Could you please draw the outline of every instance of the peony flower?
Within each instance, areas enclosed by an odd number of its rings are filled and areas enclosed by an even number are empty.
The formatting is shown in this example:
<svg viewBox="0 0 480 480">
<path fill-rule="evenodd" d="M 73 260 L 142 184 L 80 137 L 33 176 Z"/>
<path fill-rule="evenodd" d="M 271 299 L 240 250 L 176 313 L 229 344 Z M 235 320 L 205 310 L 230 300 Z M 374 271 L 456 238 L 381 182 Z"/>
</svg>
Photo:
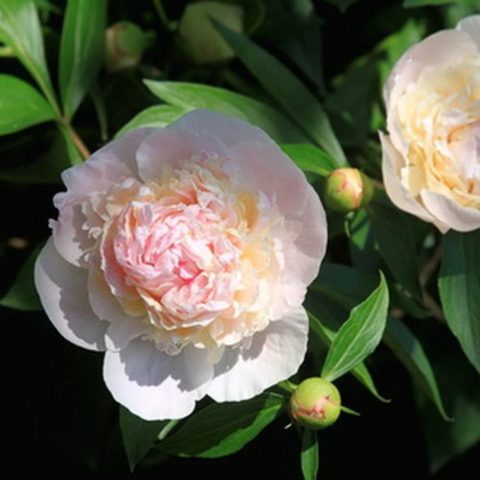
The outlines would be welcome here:
<svg viewBox="0 0 480 480">
<path fill-rule="evenodd" d="M 434 225 L 444 234 L 450 228 L 459 231 L 470 231 L 480 228 L 480 15 L 463 19 L 455 30 L 442 31 L 430 36 L 407 51 L 399 61 L 390 76 L 385 89 L 388 135 L 381 135 L 383 147 L 383 174 L 386 190 L 393 202 L 400 208 Z"/>
<path fill-rule="evenodd" d="M 200 110 L 188 114 L 165 129 L 138 129 L 108 144 L 81 165 L 70 168 L 62 174 L 67 191 L 56 195 L 53 201 L 59 212 L 58 220 L 51 222 L 52 234 L 36 262 L 35 281 L 43 305 L 52 323 L 67 340 L 86 349 L 105 351 L 104 379 L 114 398 L 137 415 L 149 420 L 187 417 L 197 401 L 206 395 L 219 402 L 245 400 L 297 372 L 306 351 L 308 320 L 302 304 L 307 286 L 316 276 L 326 247 L 326 224 L 324 210 L 313 188 L 307 183 L 304 175 L 260 129 L 215 113 Z"/>
</svg>

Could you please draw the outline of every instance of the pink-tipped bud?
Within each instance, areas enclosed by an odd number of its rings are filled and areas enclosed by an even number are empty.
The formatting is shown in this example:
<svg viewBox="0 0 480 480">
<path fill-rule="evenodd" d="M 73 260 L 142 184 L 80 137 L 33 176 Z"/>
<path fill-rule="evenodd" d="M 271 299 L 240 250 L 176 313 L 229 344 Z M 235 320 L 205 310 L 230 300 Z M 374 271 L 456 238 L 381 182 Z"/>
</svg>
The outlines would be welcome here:
<svg viewBox="0 0 480 480">
<path fill-rule="evenodd" d="M 328 427 L 335 423 L 341 412 L 341 399 L 339 391 L 331 382 L 319 377 L 313 377 L 303 381 L 296 389 L 290 397 L 289 408 L 289 412 L 292 419 L 297 423 L 307 428 L 314 429 L 323 429 Z"/>
<path fill-rule="evenodd" d="M 368 177 L 356 168 L 342 168 L 334 170 L 327 178 L 325 189 L 325 199 L 327 206 L 334 210 L 344 213 L 358 209 L 369 203 L 373 197 L 374 189 L 372 182 Z"/>
</svg>

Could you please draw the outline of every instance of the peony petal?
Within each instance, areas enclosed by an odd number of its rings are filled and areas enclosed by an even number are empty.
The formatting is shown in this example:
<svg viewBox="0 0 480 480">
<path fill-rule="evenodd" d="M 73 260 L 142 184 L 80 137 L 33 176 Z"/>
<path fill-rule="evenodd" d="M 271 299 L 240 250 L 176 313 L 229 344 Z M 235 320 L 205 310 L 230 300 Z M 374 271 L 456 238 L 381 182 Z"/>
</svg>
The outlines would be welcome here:
<svg viewBox="0 0 480 480">
<path fill-rule="evenodd" d="M 444 233 L 450 228 L 462 232 L 468 232 L 480 228 L 480 211 L 474 209 L 461 206 L 457 204 L 452 200 L 444 195 L 432 192 L 424 189 L 420 193 L 423 202 L 426 207 L 436 219 L 434 222 L 441 232 Z"/>
<path fill-rule="evenodd" d="M 106 332 L 105 339 L 106 349 L 117 351 L 125 347 L 129 341 L 137 337 L 146 332 L 148 328 L 143 321 L 141 317 L 133 317 L 125 312 L 117 301 L 112 295 L 105 281 L 100 274 L 92 269 L 89 274 L 88 281 L 88 292 L 90 304 L 94 313 L 102 320 L 107 320 L 110 324 Z"/>
<path fill-rule="evenodd" d="M 55 247 L 62 256 L 73 265 L 83 266 L 81 255 L 91 247 L 93 242 L 81 228 L 84 222 L 84 217 L 81 211 L 81 203 L 92 193 L 109 189 L 113 184 L 121 182 L 125 178 L 138 176 L 135 154 L 141 143 L 152 130 L 146 128 L 136 130 L 128 133 L 119 139 L 106 145 L 95 153 L 85 163 L 70 168 L 62 173 L 62 178 L 68 190 L 55 196 L 54 203 L 59 212 L 58 220 L 51 223 Z"/>
<path fill-rule="evenodd" d="M 92 350 L 105 350 L 104 337 L 108 324 L 101 322 L 91 309 L 89 304 L 86 286 L 87 282 L 87 272 L 68 263 L 59 255 L 54 246 L 52 239 L 49 239 L 39 256 L 35 265 L 35 284 L 43 306 L 50 320 L 60 333 L 68 340 L 78 346 Z"/>
<path fill-rule="evenodd" d="M 300 306 L 291 311 L 289 315 L 282 319 L 271 323 L 265 331 L 253 335 L 251 346 L 248 350 L 230 349 L 226 350 L 222 359 L 215 367 L 215 376 L 208 389 L 207 394 L 218 402 L 227 401 L 238 401 L 251 398 L 280 381 L 285 379 L 297 372 L 304 358 L 306 352 L 308 331 L 308 317 L 304 308 Z"/>
<path fill-rule="evenodd" d="M 479 51 L 480 49 L 480 15 L 472 15 L 461 20 L 457 25 L 457 29 L 470 35 L 476 44 Z"/>
<path fill-rule="evenodd" d="M 178 168 L 187 160 L 196 155 L 200 155 L 202 152 L 222 156 L 226 154 L 225 147 L 219 140 L 212 136 L 206 135 L 200 135 L 196 132 L 182 131 L 169 127 L 168 129 L 156 130 L 152 135 L 148 136 L 142 144 L 137 153 L 137 159 L 140 177 L 147 183 L 159 178 L 168 168 Z"/>
<path fill-rule="evenodd" d="M 199 109 L 192 112 L 188 113 L 172 124 L 167 128 L 177 131 L 183 131 L 185 130 L 198 133 L 200 135 L 205 135 L 218 138 L 227 147 L 231 147 L 244 141 L 254 140 L 273 145 L 273 141 L 259 128 L 248 124 L 236 118 L 226 116 L 212 111 Z"/>
<path fill-rule="evenodd" d="M 382 165 L 383 177 L 386 190 L 390 198 L 397 207 L 427 222 L 435 221 L 431 214 L 418 203 L 413 196 L 400 182 L 397 172 L 403 162 L 401 156 L 395 149 L 391 143 L 389 137 L 380 133 L 380 138 L 382 145 L 383 154 Z"/>
<path fill-rule="evenodd" d="M 178 356 L 169 356 L 157 350 L 152 342 L 138 339 L 131 342 L 120 352 L 107 351 L 104 364 L 104 379 L 115 400 L 125 406 L 135 414 L 146 420 L 176 419 L 185 417 L 191 413 L 195 406 L 195 401 L 203 397 L 213 372 L 213 368 L 207 361 L 207 351 L 188 346 Z"/>
</svg>

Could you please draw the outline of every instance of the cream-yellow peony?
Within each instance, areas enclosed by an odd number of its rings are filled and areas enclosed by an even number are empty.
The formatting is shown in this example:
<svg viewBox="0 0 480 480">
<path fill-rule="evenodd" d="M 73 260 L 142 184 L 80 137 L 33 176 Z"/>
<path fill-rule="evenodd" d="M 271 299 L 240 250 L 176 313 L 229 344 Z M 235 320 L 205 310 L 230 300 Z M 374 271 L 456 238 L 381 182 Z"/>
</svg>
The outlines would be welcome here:
<svg viewBox="0 0 480 480">
<path fill-rule="evenodd" d="M 464 18 L 454 30 L 441 31 L 410 48 L 399 61 L 392 72 L 385 88 L 388 136 L 381 134 L 383 150 L 383 174 L 386 190 L 393 202 L 400 208 L 434 225 L 443 233 L 451 229 L 459 231 L 471 231 L 480 227 L 480 15 Z"/>
</svg>

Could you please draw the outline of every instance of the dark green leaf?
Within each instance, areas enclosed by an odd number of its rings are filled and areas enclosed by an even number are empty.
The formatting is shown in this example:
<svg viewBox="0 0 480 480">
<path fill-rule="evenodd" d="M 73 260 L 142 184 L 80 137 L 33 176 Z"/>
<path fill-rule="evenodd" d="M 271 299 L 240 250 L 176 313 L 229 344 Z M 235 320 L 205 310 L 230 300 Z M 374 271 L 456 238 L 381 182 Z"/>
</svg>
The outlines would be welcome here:
<svg viewBox="0 0 480 480">
<path fill-rule="evenodd" d="M 125 450 L 131 471 L 133 471 L 135 467 L 145 456 L 152 447 L 164 427 L 170 423 L 170 420 L 160 421 L 146 421 L 136 416 L 124 407 L 120 406 L 119 413 L 119 421 Z"/>
<path fill-rule="evenodd" d="M 301 467 L 304 480 L 316 480 L 318 471 L 318 446 L 317 435 L 315 431 L 308 429 L 304 429 L 302 435 L 301 458 Z"/>
<path fill-rule="evenodd" d="M 326 176 L 336 168 L 334 161 L 327 153 L 315 146 L 306 144 L 285 144 L 281 146 L 282 150 L 305 172 L 315 173 L 322 176 Z"/>
<path fill-rule="evenodd" d="M 27 311 L 40 311 L 42 308 L 34 283 L 33 274 L 35 262 L 40 250 L 40 246 L 32 251 L 21 268 L 12 286 L 2 298 L 0 298 L 0 305 L 18 310 Z"/>
<path fill-rule="evenodd" d="M 54 93 L 48 71 L 45 56 L 43 39 L 37 11 L 34 0 L 0 0 L 0 40 L 10 47 L 18 58 L 36 81 L 54 109 L 58 110 Z"/>
<path fill-rule="evenodd" d="M 355 267 L 374 271 L 379 269 L 380 265 L 380 256 L 375 243 L 375 238 L 371 222 L 365 209 L 359 209 L 349 221 L 348 226 L 348 231 L 350 254 L 352 262 Z"/>
<path fill-rule="evenodd" d="M 165 127 L 182 116 L 187 111 L 183 108 L 171 105 L 159 105 L 150 107 L 142 111 L 119 130 L 115 136 L 117 138 L 129 131 L 139 128 L 152 127 Z"/>
<path fill-rule="evenodd" d="M 441 416 L 446 420 L 450 420 L 445 410 L 435 376 L 429 361 L 420 342 L 402 321 L 393 318 L 389 318 L 384 338 L 386 344 L 403 364 L 422 389 L 427 396 L 432 400 Z"/>
<path fill-rule="evenodd" d="M 389 299 L 387 283 L 381 273 L 380 283 L 376 290 L 363 302 L 352 310 L 348 319 L 339 330 L 330 348 L 322 370 L 322 377 L 333 381 L 352 369 L 374 351 L 381 339 L 386 323 Z"/>
<path fill-rule="evenodd" d="M 159 443 L 158 448 L 162 451 L 182 456 L 191 456 L 209 458 L 215 458 L 231 454 L 239 450 L 258 435 L 263 429 L 277 417 L 282 410 L 284 402 L 284 397 L 271 393 L 265 393 L 248 401 L 216 404 L 211 404 L 189 418 L 180 429 L 165 440 Z"/>
<path fill-rule="evenodd" d="M 247 38 L 225 27 L 218 22 L 214 22 L 216 27 L 244 64 L 270 94 L 303 129 L 306 133 L 331 155 L 340 166 L 346 163 L 345 155 L 332 129 L 327 116 L 318 100 L 300 81 L 294 74 L 274 57 Z"/>
<path fill-rule="evenodd" d="M 339 10 L 343 13 L 352 5 L 358 2 L 360 0 L 326 0 L 330 3 L 338 7 Z"/>
<path fill-rule="evenodd" d="M 55 119 L 55 114 L 51 107 L 44 97 L 28 83 L 15 77 L 8 75 L 0 74 L 0 135 L 12 133 L 43 122 Z"/>
<path fill-rule="evenodd" d="M 304 142 L 309 140 L 299 129 L 280 113 L 272 107 L 246 96 L 224 89 L 207 85 L 179 82 L 156 82 L 145 79 L 145 83 L 152 93 L 167 103 L 187 111 L 203 108 L 234 116 L 245 120 L 258 126 L 264 130 L 275 140 L 281 142 Z"/>
<path fill-rule="evenodd" d="M 410 217 L 397 209 L 379 202 L 372 202 L 367 208 L 368 214 L 374 228 L 376 238 L 378 242 L 381 254 L 394 276 L 411 294 L 420 299 L 422 296 L 417 265 L 417 252 L 414 233 Z"/>
<path fill-rule="evenodd" d="M 104 42 L 106 23 L 106 0 L 69 0 L 66 9 L 61 41 L 59 64 L 59 83 L 65 116 L 70 119 L 73 115 L 91 86 L 97 74 L 103 60 L 104 52 Z"/>
<path fill-rule="evenodd" d="M 442 304 L 448 325 L 453 333 L 457 338 L 463 350 L 476 369 L 480 372 L 480 235 L 480 230 L 468 233 L 462 233 L 451 231 L 443 237 L 443 256 L 439 280 L 439 287 Z"/>
</svg>

